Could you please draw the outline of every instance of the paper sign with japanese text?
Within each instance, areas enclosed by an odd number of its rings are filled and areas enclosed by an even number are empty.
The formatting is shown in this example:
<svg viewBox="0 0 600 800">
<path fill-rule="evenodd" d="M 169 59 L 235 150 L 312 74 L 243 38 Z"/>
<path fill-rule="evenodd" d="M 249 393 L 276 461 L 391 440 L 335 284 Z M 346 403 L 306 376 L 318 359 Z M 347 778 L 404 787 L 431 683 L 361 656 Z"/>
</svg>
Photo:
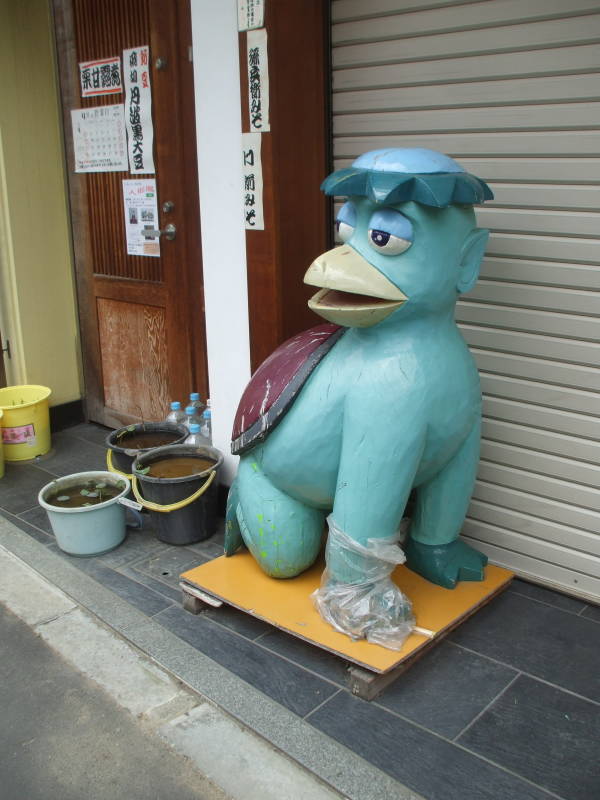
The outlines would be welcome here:
<svg viewBox="0 0 600 800">
<path fill-rule="evenodd" d="M 261 133 L 242 133 L 243 192 L 243 201 L 245 225 L 246 230 L 264 230 L 263 199 L 263 183 L 261 153 Z"/>
<path fill-rule="evenodd" d="M 127 147 L 123 104 L 71 110 L 71 115 L 73 134 L 74 158 L 75 162 L 74 169 L 76 173 L 123 171 L 128 170 Z"/>
<path fill-rule="evenodd" d="M 142 46 L 123 51 L 123 69 L 125 92 L 125 115 L 127 131 L 130 173 L 140 173 L 154 174 L 155 170 L 153 158 L 153 130 L 150 79 L 149 46 Z"/>
<path fill-rule="evenodd" d="M 156 180 L 152 178 L 146 179 L 130 179 L 122 181 L 125 215 L 125 223 L 127 250 L 128 255 L 160 257 L 160 247 L 159 238 L 146 238 L 143 234 L 144 230 L 158 230 L 158 206 L 156 186 Z"/>
<path fill-rule="evenodd" d="M 264 0 L 238 0 L 238 29 L 240 32 L 263 27 L 264 23 Z"/>
<path fill-rule="evenodd" d="M 250 131 L 257 131 L 266 132 L 270 131 L 269 114 L 269 82 L 267 48 L 267 33 L 265 28 L 257 30 L 250 30 L 247 34 L 247 53 Z"/>
<path fill-rule="evenodd" d="M 123 91 L 121 71 L 121 62 L 119 57 L 103 59 L 79 63 L 81 91 L 81 97 L 121 93 Z"/>
</svg>

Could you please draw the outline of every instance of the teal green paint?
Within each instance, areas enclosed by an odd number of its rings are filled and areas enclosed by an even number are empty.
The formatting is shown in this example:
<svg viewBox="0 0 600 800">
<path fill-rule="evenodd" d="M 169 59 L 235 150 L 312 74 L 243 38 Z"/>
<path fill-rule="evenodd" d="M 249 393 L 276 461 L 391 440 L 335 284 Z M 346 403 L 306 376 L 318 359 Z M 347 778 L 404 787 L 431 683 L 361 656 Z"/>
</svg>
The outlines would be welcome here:
<svg viewBox="0 0 600 800">
<path fill-rule="evenodd" d="M 482 579 L 483 569 L 487 562 L 487 557 L 460 540 L 441 545 L 429 545 L 423 544 L 411 538 L 406 546 L 407 565 L 412 569 L 431 581 L 448 589 L 453 589 L 459 581 L 478 581 Z"/>
<path fill-rule="evenodd" d="M 309 568 L 319 552 L 325 516 L 331 511 L 338 527 L 362 545 L 370 538 L 391 538 L 398 528 L 410 491 L 415 489 L 416 503 L 407 550 L 410 566 L 432 581 L 449 587 L 459 580 L 481 580 L 486 558 L 457 540 L 471 495 L 479 456 L 481 397 L 477 369 L 453 318 L 457 296 L 473 288 L 489 233 L 476 227 L 474 213 L 468 204 L 492 196 L 483 182 L 458 167 L 438 174 L 422 151 L 388 151 L 408 158 L 407 164 L 426 164 L 427 179 L 410 182 L 413 177 L 386 152 L 382 169 L 380 156 L 363 159 L 361 167 L 335 173 L 324 183 L 328 194 L 346 186 L 350 194 L 352 229 L 345 245 L 362 257 L 367 269 L 380 273 L 405 294 L 408 300 L 377 325 L 349 328 L 314 370 L 288 412 L 264 442 L 242 457 L 232 491 L 240 503 L 227 513 L 234 526 L 229 549 L 242 538 L 268 574 L 289 577 Z M 369 223 L 375 213 L 386 209 L 400 213 L 409 220 L 412 238 L 405 252 L 389 255 L 371 241 Z M 353 582 L 364 580 L 367 567 L 361 556 L 327 547 L 327 562 L 332 581 Z M 260 513 L 271 522 L 269 532 L 254 522 Z M 275 527 L 286 535 L 270 539 Z"/>
</svg>

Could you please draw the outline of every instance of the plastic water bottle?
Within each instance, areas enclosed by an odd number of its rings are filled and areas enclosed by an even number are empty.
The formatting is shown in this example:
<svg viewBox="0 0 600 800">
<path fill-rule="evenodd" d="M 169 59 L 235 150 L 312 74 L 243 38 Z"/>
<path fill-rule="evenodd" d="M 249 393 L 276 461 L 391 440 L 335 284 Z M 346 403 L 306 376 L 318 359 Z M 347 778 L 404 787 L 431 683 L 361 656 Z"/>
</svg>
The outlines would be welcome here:
<svg viewBox="0 0 600 800">
<path fill-rule="evenodd" d="M 189 397 L 189 401 L 188 405 L 196 408 L 198 414 L 202 414 L 203 410 L 204 410 L 205 406 L 200 397 L 199 393 L 195 392 L 191 392 Z"/>
<path fill-rule="evenodd" d="M 184 443 L 195 447 L 202 446 L 210 446 L 211 442 L 204 437 L 201 431 L 201 426 L 196 423 L 190 423 L 190 432 Z"/>
<path fill-rule="evenodd" d="M 184 423 L 188 428 L 188 430 L 191 430 L 191 425 L 196 424 L 201 425 L 203 421 L 201 415 L 194 406 L 190 405 L 185 408 L 185 418 Z"/>
<path fill-rule="evenodd" d="M 178 401 L 173 401 L 170 405 L 170 411 L 166 418 L 166 421 L 172 423 L 177 424 L 184 423 L 186 419 L 186 415 L 181 408 L 181 403 Z"/>
<path fill-rule="evenodd" d="M 202 435 L 212 444 L 212 436 L 211 413 L 211 408 L 206 408 L 202 415 L 203 419 L 201 430 Z"/>
</svg>

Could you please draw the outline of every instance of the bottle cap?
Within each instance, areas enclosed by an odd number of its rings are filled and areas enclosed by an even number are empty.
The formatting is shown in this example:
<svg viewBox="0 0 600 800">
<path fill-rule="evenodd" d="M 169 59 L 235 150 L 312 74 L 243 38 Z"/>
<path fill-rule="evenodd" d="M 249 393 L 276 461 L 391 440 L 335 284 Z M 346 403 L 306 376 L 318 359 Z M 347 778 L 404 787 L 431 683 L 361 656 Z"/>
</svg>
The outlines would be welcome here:
<svg viewBox="0 0 600 800">
<path fill-rule="evenodd" d="M 199 433 L 201 429 L 200 425 L 196 423 L 192 423 L 189 427 L 190 433 L 194 434 L 195 433 Z"/>
<path fill-rule="evenodd" d="M 187 406 L 185 409 L 185 413 L 189 415 L 194 415 L 196 411 L 195 407 L 193 406 Z"/>
<path fill-rule="evenodd" d="M 193 402 L 197 401 L 201 398 L 200 397 L 199 393 L 195 392 L 191 392 L 193 393 L 190 393 L 190 400 Z"/>
<path fill-rule="evenodd" d="M 176 410 L 180 409 L 181 405 L 179 401 L 173 401 L 172 403 L 171 401 L 170 407 L 172 410 Z"/>
<path fill-rule="evenodd" d="M 208 419 L 212 418 L 211 417 L 211 410 L 208 408 L 204 410 L 203 414 L 203 418 Z"/>
</svg>

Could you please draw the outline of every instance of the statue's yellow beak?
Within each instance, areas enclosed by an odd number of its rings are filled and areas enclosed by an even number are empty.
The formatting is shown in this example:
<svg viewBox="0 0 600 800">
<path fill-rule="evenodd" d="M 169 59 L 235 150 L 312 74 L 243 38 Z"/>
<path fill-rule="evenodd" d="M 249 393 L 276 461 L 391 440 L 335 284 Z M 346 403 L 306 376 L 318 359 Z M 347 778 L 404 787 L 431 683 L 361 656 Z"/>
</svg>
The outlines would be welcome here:
<svg viewBox="0 0 600 800">
<path fill-rule="evenodd" d="M 310 308 L 328 321 L 347 327 L 368 327 L 379 323 L 404 303 L 408 298 L 387 278 L 350 246 L 342 245 L 324 253 L 311 264 L 304 277 L 304 283 L 321 288 L 308 302 Z"/>
</svg>

